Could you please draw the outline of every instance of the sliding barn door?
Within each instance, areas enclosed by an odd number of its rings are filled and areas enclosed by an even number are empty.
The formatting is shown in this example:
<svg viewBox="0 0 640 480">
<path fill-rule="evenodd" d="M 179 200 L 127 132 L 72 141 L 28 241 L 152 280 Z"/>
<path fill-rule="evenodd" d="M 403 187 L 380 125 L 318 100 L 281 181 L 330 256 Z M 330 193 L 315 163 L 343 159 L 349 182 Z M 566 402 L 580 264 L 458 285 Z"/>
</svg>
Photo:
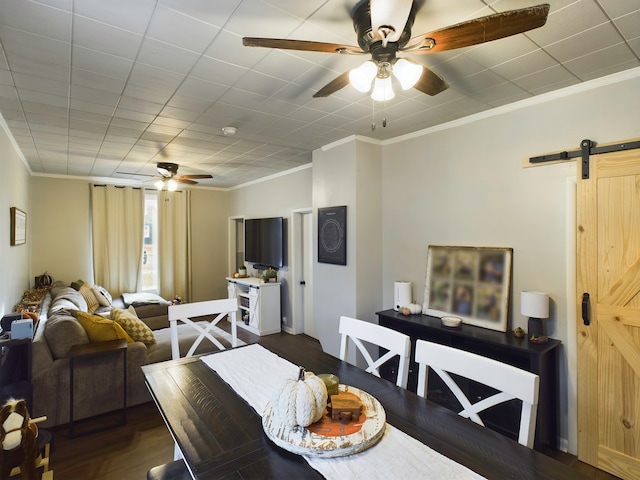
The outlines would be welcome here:
<svg viewBox="0 0 640 480">
<path fill-rule="evenodd" d="M 578 455 L 581 460 L 626 479 L 640 479 L 640 149 L 591 156 L 589 179 L 581 179 L 582 165 L 578 159 L 577 219 L 578 381 Z"/>
</svg>

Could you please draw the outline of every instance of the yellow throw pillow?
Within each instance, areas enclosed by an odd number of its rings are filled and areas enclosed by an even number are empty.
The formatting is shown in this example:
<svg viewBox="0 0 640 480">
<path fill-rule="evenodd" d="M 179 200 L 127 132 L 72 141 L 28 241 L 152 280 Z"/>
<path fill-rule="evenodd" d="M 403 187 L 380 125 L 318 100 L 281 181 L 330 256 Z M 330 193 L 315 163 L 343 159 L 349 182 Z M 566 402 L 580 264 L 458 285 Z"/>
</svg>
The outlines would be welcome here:
<svg viewBox="0 0 640 480">
<path fill-rule="evenodd" d="M 121 326 L 117 323 L 99 316 L 79 311 L 77 314 L 77 318 L 86 331 L 91 343 L 120 339 L 126 339 L 127 343 L 133 343 L 134 341 Z"/>
<path fill-rule="evenodd" d="M 142 342 L 148 345 L 155 344 L 157 340 L 153 332 L 143 321 L 138 318 L 133 306 L 131 306 L 126 310 L 113 307 L 111 310 L 111 318 L 121 326 L 129 335 L 133 340 Z"/>
<path fill-rule="evenodd" d="M 81 293 L 85 300 L 87 304 L 88 309 L 88 313 L 93 313 L 97 309 L 98 309 L 100 305 L 92 289 L 88 284 L 84 283 L 79 289 L 79 293 Z"/>
</svg>

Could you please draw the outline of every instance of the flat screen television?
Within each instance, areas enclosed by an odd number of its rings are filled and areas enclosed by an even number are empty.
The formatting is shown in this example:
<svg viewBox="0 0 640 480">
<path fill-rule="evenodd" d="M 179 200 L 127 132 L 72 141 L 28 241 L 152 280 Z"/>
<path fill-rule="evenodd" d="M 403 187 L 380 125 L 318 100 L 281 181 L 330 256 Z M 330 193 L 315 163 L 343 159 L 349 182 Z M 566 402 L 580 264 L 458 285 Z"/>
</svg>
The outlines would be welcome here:
<svg viewBox="0 0 640 480">
<path fill-rule="evenodd" d="M 245 219 L 244 223 L 245 235 L 245 261 L 253 263 L 255 267 L 272 267 L 278 269 L 283 267 L 283 217 L 274 217 L 272 218 L 267 218 Z"/>
</svg>

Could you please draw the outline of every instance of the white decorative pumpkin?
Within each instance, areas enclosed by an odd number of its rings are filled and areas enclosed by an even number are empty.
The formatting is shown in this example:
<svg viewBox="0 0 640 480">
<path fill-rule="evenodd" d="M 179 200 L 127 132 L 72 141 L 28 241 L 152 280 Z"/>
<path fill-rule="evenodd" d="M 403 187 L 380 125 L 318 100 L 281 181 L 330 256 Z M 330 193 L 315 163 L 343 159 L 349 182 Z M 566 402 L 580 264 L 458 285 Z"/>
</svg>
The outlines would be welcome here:
<svg viewBox="0 0 640 480">
<path fill-rule="evenodd" d="M 297 379 L 290 378 L 285 381 L 275 393 L 272 403 L 274 410 L 285 425 L 292 427 L 299 426 L 306 427 L 320 420 L 324 414 L 327 403 L 327 392 L 325 382 L 311 372 L 307 372 L 301 366 Z"/>
</svg>

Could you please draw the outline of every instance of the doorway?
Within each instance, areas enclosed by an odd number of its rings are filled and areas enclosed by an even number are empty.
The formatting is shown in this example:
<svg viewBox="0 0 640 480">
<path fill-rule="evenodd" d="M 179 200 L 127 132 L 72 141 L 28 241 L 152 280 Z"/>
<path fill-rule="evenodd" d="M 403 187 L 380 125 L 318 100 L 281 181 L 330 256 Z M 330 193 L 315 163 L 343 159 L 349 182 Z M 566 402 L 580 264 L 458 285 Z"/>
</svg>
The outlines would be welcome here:
<svg viewBox="0 0 640 480">
<path fill-rule="evenodd" d="M 292 276 L 292 293 L 293 297 L 292 312 L 292 329 L 294 334 L 306 334 L 316 338 L 315 325 L 313 315 L 313 237 L 312 208 L 295 210 L 292 213 L 292 228 L 293 236 L 292 243 L 293 247 L 292 256 L 293 261 Z"/>
</svg>

